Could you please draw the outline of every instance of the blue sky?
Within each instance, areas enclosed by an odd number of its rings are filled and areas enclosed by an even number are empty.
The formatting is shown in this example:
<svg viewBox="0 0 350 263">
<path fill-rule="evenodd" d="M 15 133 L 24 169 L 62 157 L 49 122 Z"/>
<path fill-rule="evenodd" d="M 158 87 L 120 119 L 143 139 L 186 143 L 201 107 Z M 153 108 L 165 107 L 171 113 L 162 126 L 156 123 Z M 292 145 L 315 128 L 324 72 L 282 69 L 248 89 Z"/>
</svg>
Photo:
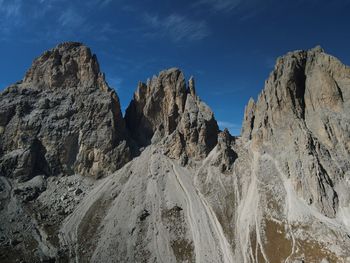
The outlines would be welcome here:
<svg viewBox="0 0 350 263">
<path fill-rule="evenodd" d="M 106 73 L 109 84 L 116 89 L 121 101 L 123 110 L 127 107 L 139 80 L 144 81 L 166 68 L 179 67 L 184 71 L 187 78 L 194 74 L 198 94 L 213 110 L 221 128 L 228 127 L 233 134 L 239 134 L 244 108 L 250 96 L 256 98 L 274 64 L 276 58 L 290 50 L 307 49 L 319 44 L 329 53 L 335 55 L 345 63 L 350 65 L 350 0 L 325 1 L 319 0 L 215 0 L 174 1 L 166 0 L 161 1 L 101 0 L 0 0 L 0 87 L 2 88 L 21 79 L 35 57 L 63 41 L 80 41 L 89 46 L 98 57 L 102 71 Z"/>
</svg>

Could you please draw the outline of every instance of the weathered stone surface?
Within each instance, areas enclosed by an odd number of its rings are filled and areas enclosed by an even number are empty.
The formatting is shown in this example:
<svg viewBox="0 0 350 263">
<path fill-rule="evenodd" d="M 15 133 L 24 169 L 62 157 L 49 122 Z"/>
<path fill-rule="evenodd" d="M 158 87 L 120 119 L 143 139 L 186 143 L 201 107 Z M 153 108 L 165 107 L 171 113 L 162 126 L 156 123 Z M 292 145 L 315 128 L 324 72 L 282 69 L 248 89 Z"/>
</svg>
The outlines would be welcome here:
<svg viewBox="0 0 350 263">
<path fill-rule="evenodd" d="M 218 138 L 217 149 L 219 153 L 217 157 L 216 163 L 220 168 L 220 172 L 224 172 L 231 169 L 234 162 L 237 158 L 237 153 L 233 150 L 235 142 L 235 137 L 231 136 L 228 130 L 226 128 L 225 130 L 219 133 Z"/>
<path fill-rule="evenodd" d="M 69 248 L 70 257 L 81 261 L 102 262 L 112 258 L 119 262 L 135 261 L 244 262 L 349 262 L 350 238 L 349 208 L 348 157 L 346 152 L 348 119 L 347 93 L 350 73 L 347 68 L 319 49 L 293 52 L 281 58 L 256 103 L 252 99 L 247 106 L 242 137 L 231 137 L 227 130 L 216 134 L 213 148 L 198 137 L 199 124 L 211 119 L 212 113 L 201 107 L 196 96 L 193 79 L 186 88 L 183 75 L 177 70 L 164 71 L 147 84 L 140 84 L 126 116 L 127 126 L 138 143 L 146 146 L 140 155 L 96 187 L 63 224 L 61 231 L 64 242 Z M 324 116 L 328 116 L 334 136 L 326 136 L 320 131 L 325 123 Z M 317 71 L 325 72 L 332 77 L 321 77 Z M 182 207 L 181 211 L 173 211 L 174 206 Z M 333 80 L 337 83 L 342 95 L 337 90 Z M 318 94 L 321 85 L 323 92 L 325 96 Z M 305 94 L 311 93 L 315 94 L 308 98 Z M 209 130 L 203 129 L 203 134 L 208 134 Z M 92 223 L 86 218 L 93 218 Z"/>
<path fill-rule="evenodd" d="M 24 78 L 23 83 L 36 88 L 46 89 L 50 88 L 51 89 L 82 88 L 82 89 L 99 87 L 102 90 L 108 91 L 108 87 L 105 82 L 103 75 L 100 71 L 98 62 L 96 56 L 92 54 L 90 49 L 80 43 L 72 42 L 66 42 L 59 45 L 55 48 L 46 52 L 36 59 L 34 61 L 31 67 L 27 72 Z"/>
<path fill-rule="evenodd" d="M 219 132 L 212 112 L 197 96 L 193 77 L 187 84 L 181 71 L 174 69 L 164 71 L 145 84 L 141 83 L 128 109 L 125 129 L 116 95 L 110 91 L 96 67 L 95 59 L 79 43 L 65 43 L 56 48 L 58 52 L 49 52 L 45 59 L 37 59 L 24 81 L 9 88 L 0 97 L 1 168 L 0 193 L 0 261 L 9 262 L 111 262 L 349 262 L 350 241 L 349 118 L 350 69 L 318 48 L 307 51 L 292 52 L 280 58 L 256 103 L 251 99 L 246 108 L 241 137 L 232 137 L 227 130 Z M 116 169 L 129 159 L 129 144 L 138 146 L 140 154 L 120 169 Z M 57 57 L 74 66 L 78 76 L 62 64 L 56 63 Z M 111 174 L 99 180 L 85 174 L 97 176 L 101 174 Z M 126 140 L 128 133 L 135 141 Z M 62 175 L 53 176 L 52 170 Z M 79 174 L 66 176 L 71 171 Z"/>
<path fill-rule="evenodd" d="M 218 127 L 212 112 L 208 106 L 199 99 L 195 92 L 194 81 L 193 77 L 189 80 L 189 84 L 187 87 L 183 73 L 179 69 L 173 68 L 159 73 L 159 76 L 155 76 L 146 84 L 140 83 L 132 101 L 127 109 L 125 118 L 128 130 L 138 143 L 143 146 L 161 140 L 169 156 L 178 158 L 182 155 L 197 159 L 205 157 L 213 148 L 217 142 Z"/>
<path fill-rule="evenodd" d="M 340 196 L 335 187 L 343 180 L 345 172 L 350 168 L 349 149 L 350 138 L 349 127 L 350 69 L 342 64 L 335 58 L 327 54 L 319 47 L 306 51 L 298 51 L 289 53 L 285 56 L 278 59 L 275 69 L 267 80 L 265 88 L 260 95 L 255 105 L 251 100 L 246 108 L 245 119 L 243 126 L 243 137 L 251 138 L 253 147 L 268 152 L 282 163 L 284 172 L 293 179 L 295 189 L 310 204 L 315 205 L 323 214 L 334 218 L 338 210 Z"/>
<path fill-rule="evenodd" d="M 8 88 L 0 95 L 1 104 L 0 109 L 0 171 L 1 175 L 25 180 L 40 174 L 51 175 L 76 173 L 98 177 L 114 171 L 130 160 L 130 153 L 126 143 L 125 124 L 121 114 L 118 96 L 108 86 L 99 68 L 96 56 L 91 54 L 90 49 L 79 43 L 64 43 L 51 50 L 46 52 L 34 61 L 23 81 Z"/>
<path fill-rule="evenodd" d="M 243 122 L 241 134 L 243 138 L 251 139 L 251 135 L 254 123 L 255 115 L 254 117 L 255 107 L 255 103 L 252 97 L 250 99 L 245 109 Z"/>
</svg>

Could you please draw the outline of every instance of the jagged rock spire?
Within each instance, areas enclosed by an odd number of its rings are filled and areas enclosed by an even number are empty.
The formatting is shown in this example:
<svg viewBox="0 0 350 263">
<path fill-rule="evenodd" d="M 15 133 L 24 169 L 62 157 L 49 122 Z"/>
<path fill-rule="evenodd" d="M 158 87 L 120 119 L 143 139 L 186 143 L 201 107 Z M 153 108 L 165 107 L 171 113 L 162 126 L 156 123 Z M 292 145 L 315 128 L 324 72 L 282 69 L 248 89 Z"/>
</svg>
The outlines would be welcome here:
<svg viewBox="0 0 350 263">
<path fill-rule="evenodd" d="M 196 96 L 195 83 L 194 77 L 192 76 L 191 76 L 188 82 L 190 94 L 194 97 Z"/>
<path fill-rule="evenodd" d="M 167 146 L 170 155 L 177 158 L 182 155 L 198 158 L 206 156 L 209 152 L 217 143 L 218 127 L 213 114 L 209 107 L 205 104 L 196 96 L 193 77 L 191 77 L 187 88 L 183 73 L 177 68 L 172 68 L 161 72 L 146 84 L 140 83 L 132 101 L 127 109 L 125 118 L 127 126 L 133 137 L 141 145 L 146 145 L 157 140 L 157 138 L 165 138 L 163 141 Z"/>
</svg>

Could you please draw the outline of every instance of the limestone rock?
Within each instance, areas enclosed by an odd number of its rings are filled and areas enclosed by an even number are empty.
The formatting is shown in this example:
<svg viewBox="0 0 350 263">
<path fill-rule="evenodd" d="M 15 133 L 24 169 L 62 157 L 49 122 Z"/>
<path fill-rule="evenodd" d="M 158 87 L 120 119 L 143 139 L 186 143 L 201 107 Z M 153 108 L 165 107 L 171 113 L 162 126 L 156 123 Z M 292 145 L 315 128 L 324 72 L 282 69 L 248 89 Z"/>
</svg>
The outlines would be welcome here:
<svg viewBox="0 0 350 263">
<path fill-rule="evenodd" d="M 95 187 L 64 222 L 60 231 L 62 238 L 61 246 L 69 247 L 69 258 L 79 261 L 100 262 L 111 260 L 119 262 L 142 261 L 153 262 L 349 262 L 350 234 L 349 211 L 349 157 L 346 149 L 348 142 L 348 115 L 349 69 L 318 48 L 308 51 L 297 51 L 280 58 L 256 104 L 252 99 L 247 107 L 242 137 L 232 137 L 227 130 L 216 134 L 213 148 L 198 138 L 201 123 L 213 119 L 211 111 L 202 106 L 195 93 L 193 80 L 186 87 L 183 75 L 180 71 L 172 69 L 161 73 L 146 84 L 140 84 L 126 115 L 127 126 L 138 144 L 145 146 L 139 156 Z M 202 129 L 203 135 L 208 134 L 210 130 Z"/>
<path fill-rule="evenodd" d="M 161 72 L 146 84 L 140 83 L 132 101 L 127 109 L 125 118 L 128 129 L 136 141 L 143 146 L 150 144 L 154 136 L 162 138 L 163 145 L 165 145 L 165 149 L 170 157 L 179 158 L 182 154 L 196 159 L 205 157 L 214 147 L 217 142 L 218 127 L 212 112 L 208 106 L 199 99 L 195 92 L 194 79 L 190 79 L 187 87 L 183 73 L 179 69 L 173 68 Z"/>
<path fill-rule="evenodd" d="M 68 174 L 76 173 L 98 177 L 114 171 L 130 160 L 130 152 L 126 142 L 125 124 L 121 113 L 119 101 L 117 94 L 109 88 L 99 68 L 96 56 L 91 54 L 90 49 L 79 43 L 64 43 L 51 50 L 46 52 L 34 61 L 32 66 L 28 71 L 23 81 L 11 86 L 0 94 L 0 125 L 1 129 L 0 138 L 0 175 L 26 180 L 41 174 L 47 175 Z"/>
<path fill-rule="evenodd" d="M 312 50 L 291 52 L 279 59 L 256 103 L 251 99 L 246 108 L 241 137 L 231 136 L 227 130 L 220 132 L 210 109 L 198 98 L 193 77 L 186 83 L 183 73 L 177 69 L 165 70 L 145 84 L 141 82 L 127 111 L 124 124 L 116 94 L 109 89 L 98 69 L 96 60 L 86 47 L 77 43 L 64 43 L 37 59 L 23 81 L 8 88 L 0 96 L 0 219 L 0 261 L 11 262 L 187 262 L 349 262 L 350 240 L 350 189 L 349 128 L 350 70 L 318 47 Z M 138 147 L 139 156 L 130 158 L 132 146 Z M 95 180 L 100 174 L 109 176 Z"/>
<path fill-rule="evenodd" d="M 339 184 L 350 166 L 349 151 L 349 113 L 350 83 L 349 79 L 350 69 L 342 64 L 335 58 L 325 53 L 319 46 L 308 51 L 298 51 L 289 53 L 285 56 L 278 59 L 276 65 L 255 105 L 250 101 L 246 109 L 243 127 L 243 135 L 247 138 L 251 138 L 253 147 L 267 152 L 281 162 L 285 173 L 293 179 L 295 189 L 309 203 L 316 206 L 322 213 L 330 217 L 335 217 L 339 207 L 340 194 L 335 190 L 334 186 Z"/>
<path fill-rule="evenodd" d="M 98 87 L 102 90 L 107 90 L 108 88 L 104 80 L 103 74 L 100 71 L 98 62 L 96 56 L 92 54 L 90 49 L 80 43 L 72 42 L 66 42 L 59 45 L 55 48 L 46 52 L 36 59 L 34 61 L 31 67 L 27 72 L 24 78 L 23 82 L 40 89 L 53 89 L 80 88 L 84 89 L 89 88 L 94 88 Z"/>
<path fill-rule="evenodd" d="M 241 133 L 242 137 L 249 139 L 251 139 L 251 135 L 253 127 L 255 115 L 254 116 L 255 107 L 255 103 L 253 99 L 251 97 L 245 109 L 244 115 L 244 119 Z"/>
<path fill-rule="evenodd" d="M 225 131 L 220 132 L 218 136 L 218 140 L 217 149 L 219 153 L 215 163 L 215 165 L 219 166 L 221 172 L 224 172 L 232 169 L 232 166 L 234 162 L 237 158 L 237 153 L 233 150 L 235 142 L 235 138 L 229 133 L 228 129 L 223 130 Z"/>
</svg>

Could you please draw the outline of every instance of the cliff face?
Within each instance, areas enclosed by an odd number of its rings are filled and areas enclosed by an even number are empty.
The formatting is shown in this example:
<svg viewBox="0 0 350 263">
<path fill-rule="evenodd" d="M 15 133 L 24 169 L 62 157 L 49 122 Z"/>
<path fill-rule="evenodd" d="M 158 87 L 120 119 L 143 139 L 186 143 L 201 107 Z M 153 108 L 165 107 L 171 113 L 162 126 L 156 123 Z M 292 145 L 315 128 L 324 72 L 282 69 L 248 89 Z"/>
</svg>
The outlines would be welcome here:
<svg viewBox="0 0 350 263">
<path fill-rule="evenodd" d="M 350 166 L 349 157 L 349 84 L 350 69 L 342 64 L 335 58 L 326 54 L 321 48 L 317 47 L 308 51 L 299 51 L 290 53 L 278 60 L 275 69 L 267 80 L 265 88 L 260 95 L 256 104 L 251 101 L 246 109 L 245 120 L 243 124 L 243 137 L 251 138 L 253 147 L 268 152 L 279 161 L 283 172 L 293 181 L 294 188 L 309 204 L 316 207 L 320 212 L 329 217 L 335 217 L 344 193 L 340 197 L 337 192 Z"/>
<path fill-rule="evenodd" d="M 245 256 L 251 248 L 258 251 L 250 257 L 269 259 L 274 262 L 283 258 L 292 261 L 302 259 L 306 261 L 317 262 L 324 258 L 331 262 L 345 262 L 349 259 L 348 248 L 349 242 L 346 236 L 348 229 L 349 186 L 348 181 L 349 159 L 349 84 L 350 69 L 335 58 L 325 53 L 319 46 L 311 50 L 291 52 L 278 59 L 274 70 L 270 75 L 257 101 L 250 100 L 246 108 L 242 130 L 242 138 L 247 141 L 252 163 L 249 187 L 244 206 L 256 207 L 248 217 L 244 211 L 238 211 L 239 217 L 251 220 L 246 236 L 253 234 L 254 237 L 240 237 L 251 242 L 245 250 Z M 260 193 L 253 199 L 248 198 L 254 192 Z M 277 244 L 268 243 L 273 238 L 279 240 Z M 334 232 L 336 237 L 330 238 L 329 233 Z M 274 254 L 274 246 L 281 250 Z M 338 248 L 333 251 L 331 243 Z M 312 248 L 307 244 L 313 244 Z"/>
<path fill-rule="evenodd" d="M 25 75 L 24 80 L 6 89 L 0 96 L 1 103 L 0 108 L 0 172 L 5 176 L 27 180 L 37 175 L 46 175 L 71 174 L 76 173 L 98 177 L 106 173 L 114 171 L 130 160 L 130 154 L 126 142 L 125 124 L 121 114 L 118 96 L 108 86 L 101 72 L 95 55 L 92 55 L 90 49 L 79 43 L 64 43 L 46 52 L 34 61 L 32 66 Z"/>
<path fill-rule="evenodd" d="M 152 143 L 161 142 L 164 146 L 168 156 L 176 158 L 181 158 L 185 163 L 188 158 L 200 159 L 206 157 L 211 150 L 216 146 L 219 129 L 212 112 L 208 106 L 199 99 L 196 94 L 195 89 L 194 78 L 190 79 L 187 86 L 183 73 L 179 70 L 175 68 L 160 72 L 159 76 L 153 78 L 146 84 L 140 82 L 134 97 L 127 110 L 125 118 L 128 129 L 132 135 L 141 145 L 145 146 Z"/>
<path fill-rule="evenodd" d="M 78 43 L 63 43 L 35 60 L 24 80 L 6 89 L 0 96 L 0 217 L 5 226 L 0 228 L 0 261 L 13 262 L 25 259 L 30 262 L 46 261 L 71 262 L 348 262 L 350 258 L 350 214 L 349 153 L 350 69 L 318 47 L 307 51 L 296 51 L 279 58 L 257 101 L 251 99 L 246 107 L 241 137 L 232 137 L 227 130 L 220 132 L 211 109 L 198 98 L 193 77 L 187 83 L 182 72 L 174 68 L 163 71 L 145 83 L 140 82 L 123 120 L 117 95 L 108 86 L 99 70 L 97 59 L 88 48 Z"/>
</svg>

